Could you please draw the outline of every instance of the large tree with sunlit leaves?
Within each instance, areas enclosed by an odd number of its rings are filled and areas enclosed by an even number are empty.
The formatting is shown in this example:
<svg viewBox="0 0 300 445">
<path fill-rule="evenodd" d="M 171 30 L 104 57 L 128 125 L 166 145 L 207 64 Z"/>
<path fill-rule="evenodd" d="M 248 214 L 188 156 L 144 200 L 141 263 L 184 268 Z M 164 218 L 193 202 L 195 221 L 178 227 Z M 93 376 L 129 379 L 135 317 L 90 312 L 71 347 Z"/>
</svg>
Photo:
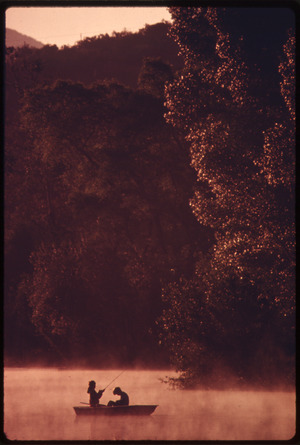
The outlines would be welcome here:
<svg viewBox="0 0 300 445">
<path fill-rule="evenodd" d="M 260 9 L 251 11 L 252 31 L 242 26 L 248 22 L 245 13 L 237 8 L 171 8 L 173 20 L 172 34 L 186 63 L 181 76 L 169 85 L 166 91 L 167 119 L 172 125 L 182 130 L 190 144 L 191 162 L 197 173 L 198 180 L 195 193 L 190 202 L 197 220 L 214 231 L 216 241 L 208 257 L 199 256 L 193 280 L 182 279 L 166 288 L 163 295 L 166 307 L 161 319 L 162 338 L 169 346 L 174 364 L 181 373 L 180 381 L 186 386 L 205 381 L 221 382 L 230 375 L 239 381 L 274 382 L 283 377 L 293 380 L 294 328 L 294 287 L 295 273 L 294 218 L 295 120 L 294 97 L 294 36 L 287 26 L 276 31 L 286 42 L 266 38 L 267 33 L 279 17 L 270 10 L 269 28 L 265 31 Z M 233 26 L 238 23 L 241 30 L 240 34 Z M 257 49 L 253 29 L 257 31 Z"/>
</svg>

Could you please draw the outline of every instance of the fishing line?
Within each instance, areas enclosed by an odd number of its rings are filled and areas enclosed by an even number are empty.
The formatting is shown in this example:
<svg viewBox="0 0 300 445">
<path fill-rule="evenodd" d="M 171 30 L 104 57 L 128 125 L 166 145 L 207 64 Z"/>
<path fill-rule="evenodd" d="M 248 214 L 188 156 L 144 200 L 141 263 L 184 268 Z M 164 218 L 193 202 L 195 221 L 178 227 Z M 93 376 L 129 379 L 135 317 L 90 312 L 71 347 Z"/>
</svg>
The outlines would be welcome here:
<svg viewBox="0 0 300 445">
<path fill-rule="evenodd" d="M 104 392 L 106 388 L 112 384 L 124 371 L 125 373 L 125 370 L 123 370 L 120 374 L 111 381 L 103 390 L 103 392 Z"/>
</svg>

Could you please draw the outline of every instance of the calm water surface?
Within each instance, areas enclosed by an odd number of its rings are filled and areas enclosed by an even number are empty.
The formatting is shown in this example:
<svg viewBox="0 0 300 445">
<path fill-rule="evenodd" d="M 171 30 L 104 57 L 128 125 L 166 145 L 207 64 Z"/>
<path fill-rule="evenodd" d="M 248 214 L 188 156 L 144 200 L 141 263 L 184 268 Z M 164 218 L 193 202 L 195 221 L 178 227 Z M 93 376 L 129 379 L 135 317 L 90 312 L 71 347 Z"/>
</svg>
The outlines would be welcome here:
<svg viewBox="0 0 300 445">
<path fill-rule="evenodd" d="M 88 401 L 87 387 L 89 380 L 96 380 L 98 390 L 104 387 L 121 372 L 117 370 L 100 371 L 96 370 L 68 370 L 25 368 L 7 368 L 4 372 L 4 431 L 9 440 L 29 440 L 289 440 L 295 435 L 295 392 L 233 391 L 185 391 L 171 390 L 158 379 L 172 374 L 168 371 L 125 371 L 104 393 L 101 402 L 106 404 L 110 399 L 116 400 L 112 393 L 114 386 L 119 386 L 130 395 L 130 404 L 155 404 L 160 405 L 151 416 L 144 417 L 96 418 L 77 418 L 72 407 Z"/>
</svg>

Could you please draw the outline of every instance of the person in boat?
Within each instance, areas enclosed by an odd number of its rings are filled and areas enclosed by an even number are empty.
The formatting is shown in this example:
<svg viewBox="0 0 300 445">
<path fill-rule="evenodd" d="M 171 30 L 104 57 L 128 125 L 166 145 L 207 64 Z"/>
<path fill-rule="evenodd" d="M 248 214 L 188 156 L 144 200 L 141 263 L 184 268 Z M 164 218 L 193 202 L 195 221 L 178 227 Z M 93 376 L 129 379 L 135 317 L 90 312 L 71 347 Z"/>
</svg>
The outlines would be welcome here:
<svg viewBox="0 0 300 445">
<path fill-rule="evenodd" d="M 120 395 L 120 399 L 116 401 L 110 401 L 108 402 L 108 406 L 125 406 L 129 405 L 129 398 L 126 392 L 122 391 L 120 387 L 116 387 L 115 389 L 114 387 L 113 394 L 116 395 Z"/>
<path fill-rule="evenodd" d="M 104 390 L 99 390 L 98 393 L 95 389 L 96 385 L 96 382 L 92 380 L 92 381 L 89 382 L 89 384 L 87 392 L 88 393 L 90 394 L 90 406 L 99 406 L 99 399 L 102 397 Z"/>
</svg>

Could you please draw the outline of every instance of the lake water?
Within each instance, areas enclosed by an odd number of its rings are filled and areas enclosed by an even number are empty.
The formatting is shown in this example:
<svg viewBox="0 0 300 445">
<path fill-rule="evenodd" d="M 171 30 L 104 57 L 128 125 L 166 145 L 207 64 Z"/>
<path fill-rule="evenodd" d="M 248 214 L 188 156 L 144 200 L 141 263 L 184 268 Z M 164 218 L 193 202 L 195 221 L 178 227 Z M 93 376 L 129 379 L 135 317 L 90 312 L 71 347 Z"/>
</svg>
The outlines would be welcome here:
<svg viewBox="0 0 300 445">
<path fill-rule="evenodd" d="M 87 390 L 89 380 L 96 380 L 96 390 L 104 387 L 122 371 L 116 370 L 83 370 L 20 368 L 6 368 L 4 372 L 4 432 L 9 440 L 27 440 L 289 440 L 295 435 L 295 393 L 280 391 L 269 392 L 265 391 L 236 391 L 202 390 L 188 391 L 172 390 L 158 379 L 173 374 L 168 371 L 143 371 L 133 370 L 125 371 L 104 393 L 101 402 L 105 404 L 111 399 L 118 399 L 112 393 L 114 386 L 119 386 L 130 395 L 130 404 L 155 404 L 159 405 L 153 415 L 144 417 L 84 418 L 76 417 L 73 407 L 89 400 Z"/>
</svg>

